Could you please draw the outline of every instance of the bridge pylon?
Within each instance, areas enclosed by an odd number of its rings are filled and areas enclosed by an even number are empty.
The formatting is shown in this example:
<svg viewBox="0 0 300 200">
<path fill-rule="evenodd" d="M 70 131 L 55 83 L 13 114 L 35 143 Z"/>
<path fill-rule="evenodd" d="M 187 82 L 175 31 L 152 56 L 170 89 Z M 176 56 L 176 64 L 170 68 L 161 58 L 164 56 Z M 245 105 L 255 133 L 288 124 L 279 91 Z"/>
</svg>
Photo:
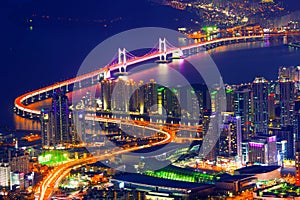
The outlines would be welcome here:
<svg viewBox="0 0 300 200">
<path fill-rule="evenodd" d="M 111 78 L 111 74 L 109 69 L 107 70 L 103 73 L 103 77 L 104 79 L 108 79 Z"/>
<path fill-rule="evenodd" d="M 124 72 L 126 72 L 127 62 L 126 54 L 126 50 L 124 47 L 123 49 L 119 48 L 118 51 L 118 64 L 122 65 L 121 64 L 123 65 L 119 67 L 119 72 L 122 72 L 122 67 L 124 70 Z"/>
<path fill-rule="evenodd" d="M 167 61 L 167 47 L 166 38 L 162 39 L 163 38 L 159 38 L 159 52 L 163 54 L 160 55 L 160 61 Z"/>
</svg>

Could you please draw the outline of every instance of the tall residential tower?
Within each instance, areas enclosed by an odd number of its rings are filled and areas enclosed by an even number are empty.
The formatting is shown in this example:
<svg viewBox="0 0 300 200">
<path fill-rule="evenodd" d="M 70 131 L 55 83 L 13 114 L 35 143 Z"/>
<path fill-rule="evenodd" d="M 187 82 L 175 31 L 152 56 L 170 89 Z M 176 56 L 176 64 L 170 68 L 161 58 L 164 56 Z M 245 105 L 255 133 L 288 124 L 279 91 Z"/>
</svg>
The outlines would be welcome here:
<svg viewBox="0 0 300 200">
<path fill-rule="evenodd" d="M 255 133 L 262 133 L 266 134 L 267 133 L 268 125 L 268 81 L 263 77 L 256 77 L 252 85 L 253 89 L 253 94 L 254 114 L 254 127 Z"/>
</svg>

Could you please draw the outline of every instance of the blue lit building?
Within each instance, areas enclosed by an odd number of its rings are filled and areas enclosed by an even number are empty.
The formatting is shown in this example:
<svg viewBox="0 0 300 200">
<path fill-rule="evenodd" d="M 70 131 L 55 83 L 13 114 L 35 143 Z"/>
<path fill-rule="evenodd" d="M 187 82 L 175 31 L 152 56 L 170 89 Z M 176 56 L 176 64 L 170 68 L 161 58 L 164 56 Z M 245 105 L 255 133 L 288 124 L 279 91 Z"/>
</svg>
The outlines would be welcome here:
<svg viewBox="0 0 300 200">
<path fill-rule="evenodd" d="M 268 129 L 268 119 L 269 121 L 268 114 L 268 82 L 265 78 L 261 77 L 256 77 L 252 85 L 253 90 L 253 94 L 254 114 L 254 125 L 255 133 L 262 133 L 266 134 Z"/>
<path fill-rule="evenodd" d="M 280 91 L 280 95 L 279 99 L 281 111 L 280 114 L 280 119 L 281 119 L 280 123 L 281 127 L 284 127 L 289 126 L 293 124 L 294 106 L 294 100 L 295 96 L 294 91 L 294 82 L 289 80 L 287 80 L 283 79 L 279 81 Z"/>
<path fill-rule="evenodd" d="M 241 117 L 242 129 L 242 134 L 243 140 L 249 140 L 253 135 L 253 130 L 252 123 L 253 119 L 252 110 L 252 100 L 251 95 L 252 97 L 252 93 L 251 89 L 247 88 L 239 88 L 238 90 L 234 91 L 234 112 L 236 116 L 240 116 Z"/>
<path fill-rule="evenodd" d="M 56 90 L 53 95 L 52 102 L 52 109 L 54 116 L 54 125 L 55 129 L 54 136 L 54 145 L 67 143 L 71 141 L 69 129 L 70 128 L 69 123 L 69 110 L 68 99 L 66 95 L 61 91 L 60 90 Z"/>
</svg>

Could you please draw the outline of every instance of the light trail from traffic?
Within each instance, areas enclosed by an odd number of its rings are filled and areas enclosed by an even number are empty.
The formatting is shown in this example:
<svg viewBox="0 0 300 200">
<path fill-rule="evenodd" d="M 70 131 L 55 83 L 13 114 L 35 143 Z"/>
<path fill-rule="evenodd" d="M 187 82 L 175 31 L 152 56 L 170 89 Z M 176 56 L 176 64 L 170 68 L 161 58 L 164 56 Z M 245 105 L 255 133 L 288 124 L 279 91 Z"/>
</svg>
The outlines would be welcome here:
<svg viewBox="0 0 300 200">
<path fill-rule="evenodd" d="M 42 200 L 51 198 L 54 190 L 58 185 L 61 180 L 67 176 L 70 169 L 77 166 L 84 165 L 106 159 L 116 155 L 123 154 L 129 152 L 164 144 L 168 144 L 174 140 L 176 131 L 168 129 L 169 127 L 156 123 L 148 123 L 147 126 L 140 125 L 133 120 L 128 120 L 112 118 L 90 117 L 86 116 L 86 120 L 103 121 L 119 124 L 119 123 L 124 124 L 140 127 L 146 128 L 149 130 L 162 133 L 166 136 L 163 140 L 156 142 L 151 143 L 147 145 L 137 146 L 130 147 L 125 149 L 115 150 L 104 155 L 100 155 L 71 161 L 63 164 L 57 167 L 46 176 L 38 189 L 37 194 L 37 199 Z M 100 69 L 81 76 L 57 83 L 53 85 L 30 92 L 19 97 L 15 101 L 15 107 L 20 110 L 33 114 L 40 115 L 41 111 L 37 109 L 27 107 L 24 102 L 33 97 L 39 95 L 58 89 L 65 86 L 85 80 L 89 78 L 92 78 L 109 70 L 116 70 L 123 64 L 113 64 L 115 65 L 105 67 Z M 225 38 L 214 40 L 207 42 L 185 46 L 178 48 L 173 48 L 168 50 L 166 54 L 170 54 L 179 50 L 184 51 L 209 45 L 231 41 L 245 40 L 249 39 L 264 38 L 260 35 L 258 36 L 245 36 L 239 37 Z M 156 51 L 155 53 L 149 54 L 139 57 L 128 60 L 127 65 L 132 65 L 153 59 L 164 54 Z M 196 131 L 199 127 L 195 126 L 193 127 L 184 127 L 188 130 L 190 128 Z M 189 140 L 192 138 L 184 137 L 179 139 L 185 140 Z M 180 129 L 180 127 L 172 127 L 175 129 Z M 203 140 L 200 138 L 195 138 L 195 140 Z"/>
<path fill-rule="evenodd" d="M 146 145 L 140 146 L 136 146 L 118 150 L 110 152 L 105 155 L 93 156 L 94 157 L 83 158 L 65 163 L 53 169 L 42 182 L 37 192 L 36 199 L 41 200 L 45 200 L 50 199 L 56 186 L 58 186 L 59 182 L 68 175 L 68 171 L 74 167 L 91 163 L 93 163 L 118 155 L 126 153 L 131 151 L 135 151 L 151 147 L 169 143 L 173 140 L 174 136 L 174 134 L 172 134 L 172 131 L 168 131 L 164 130 L 161 126 L 157 126 L 157 128 L 151 127 L 145 127 L 151 130 L 157 132 L 162 133 L 166 136 L 165 139 L 157 142 Z M 121 120 L 121 124 L 123 122 L 127 124 L 129 124 L 129 120 Z M 132 121 L 130 125 L 136 126 L 140 126 L 133 122 Z M 96 117 L 99 119 L 100 121 L 100 117 Z M 111 119 L 114 121 L 117 119 Z"/>
<path fill-rule="evenodd" d="M 21 111 L 28 114 L 40 116 L 41 111 L 35 108 L 31 108 L 23 103 L 27 102 L 31 98 L 41 95 L 46 94 L 57 89 L 60 89 L 69 85 L 77 83 L 90 78 L 97 77 L 104 74 L 108 71 L 113 71 L 117 70 L 122 67 L 123 67 L 123 63 L 119 64 L 113 64 L 99 69 L 89 73 L 85 74 L 63 81 L 54 84 L 46 87 L 29 92 L 20 96 L 15 99 L 14 105 L 16 110 Z M 127 67 L 133 65 L 154 59 L 164 55 L 168 55 L 180 51 L 186 51 L 197 48 L 202 48 L 208 45 L 215 45 L 220 43 L 244 41 L 251 39 L 262 39 L 265 35 L 254 35 L 252 36 L 244 36 L 215 39 L 210 41 L 199 43 L 187 45 L 188 46 L 177 47 L 169 49 L 165 52 L 156 52 L 144 55 L 140 57 L 135 57 L 129 60 L 127 60 L 126 65 Z"/>
</svg>

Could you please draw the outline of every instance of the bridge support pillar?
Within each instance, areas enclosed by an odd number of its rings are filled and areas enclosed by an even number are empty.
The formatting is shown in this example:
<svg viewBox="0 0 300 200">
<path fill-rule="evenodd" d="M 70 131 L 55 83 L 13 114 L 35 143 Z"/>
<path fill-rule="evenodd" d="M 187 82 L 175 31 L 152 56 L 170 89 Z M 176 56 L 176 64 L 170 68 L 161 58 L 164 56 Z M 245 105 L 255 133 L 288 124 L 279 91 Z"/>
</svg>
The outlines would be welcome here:
<svg viewBox="0 0 300 200">
<path fill-rule="evenodd" d="M 125 48 L 121 49 L 119 47 L 118 52 L 118 64 L 120 65 L 119 70 L 120 74 L 122 71 L 122 67 L 124 70 L 124 72 L 126 72 L 126 68 L 127 64 L 126 65 L 127 61 L 126 54 L 126 50 Z"/>
<path fill-rule="evenodd" d="M 160 55 L 160 61 L 167 61 L 167 49 L 166 38 L 163 39 L 159 38 L 159 52 L 163 54 Z"/>
<path fill-rule="evenodd" d="M 167 61 L 167 57 L 166 54 L 162 54 L 164 55 L 160 55 L 160 61 Z"/>
<path fill-rule="evenodd" d="M 104 79 L 107 79 L 111 77 L 111 74 L 109 69 L 108 71 L 104 72 Z"/>
</svg>

